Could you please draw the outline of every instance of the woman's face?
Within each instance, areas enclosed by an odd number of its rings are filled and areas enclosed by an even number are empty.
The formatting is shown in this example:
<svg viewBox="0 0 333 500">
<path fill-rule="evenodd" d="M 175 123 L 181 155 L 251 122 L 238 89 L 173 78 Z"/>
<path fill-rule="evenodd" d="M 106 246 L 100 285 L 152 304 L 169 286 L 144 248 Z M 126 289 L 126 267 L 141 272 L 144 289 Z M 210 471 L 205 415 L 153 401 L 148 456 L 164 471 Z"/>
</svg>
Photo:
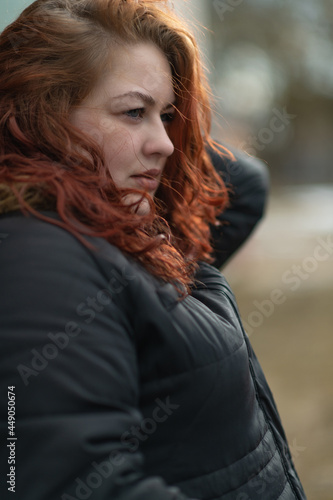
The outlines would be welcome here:
<svg viewBox="0 0 333 500">
<path fill-rule="evenodd" d="M 163 52 L 151 43 L 142 43 L 128 47 L 117 46 L 113 53 L 111 63 L 111 71 L 101 79 L 83 103 L 72 111 L 70 119 L 72 123 L 82 131 L 92 136 L 103 149 L 105 162 L 116 185 L 121 188 L 134 188 L 146 191 L 153 197 L 159 185 L 167 158 L 173 153 L 174 147 L 168 135 L 168 126 L 173 117 L 175 99 L 170 66 Z M 150 210 L 147 200 L 143 200 L 137 210 L 138 213 L 145 214 Z M 126 203 L 132 203 L 140 199 L 140 195 L 133 194 L 126 197 Z"/>
</svg>

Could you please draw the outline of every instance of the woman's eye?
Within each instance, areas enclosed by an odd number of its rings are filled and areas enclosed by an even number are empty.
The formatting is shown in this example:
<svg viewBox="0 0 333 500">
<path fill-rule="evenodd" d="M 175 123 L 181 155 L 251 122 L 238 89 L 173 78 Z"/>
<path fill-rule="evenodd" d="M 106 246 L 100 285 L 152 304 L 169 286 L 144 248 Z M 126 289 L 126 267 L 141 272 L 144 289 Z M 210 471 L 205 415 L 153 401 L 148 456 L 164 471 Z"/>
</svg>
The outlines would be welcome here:
<svg viewBox="0 0 333 500">
<path fill-rule="evenodd" d="M 175 117 L 175 113 L 173 112 L 171 113 L 165 113 L 161 115 L 161 118 L 162 122 L 166 122 L 167 123 L 171 122 L 174 118 Z"/>
<path fill-rule="evenodd" d="M 129 110 L 124 113 L 131 118 L 138 119 L 143 117 L 144 112 L 144 108 L 138 108 L 130 110 Z"/>
</svg>

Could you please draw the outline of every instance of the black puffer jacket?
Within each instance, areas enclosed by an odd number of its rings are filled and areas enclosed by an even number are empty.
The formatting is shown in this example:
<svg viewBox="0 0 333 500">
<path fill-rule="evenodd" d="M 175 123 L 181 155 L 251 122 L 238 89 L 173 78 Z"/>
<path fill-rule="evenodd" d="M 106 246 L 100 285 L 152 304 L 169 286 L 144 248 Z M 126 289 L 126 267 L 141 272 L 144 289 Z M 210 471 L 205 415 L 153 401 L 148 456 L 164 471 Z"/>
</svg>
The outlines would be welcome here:
<svg viewBox="0 0 333 500">
<path fill-rule="evenodd" d="M 234 298 L 227 283 L 218 270 L 206 264 L 200 265 L 193 294 L 180 302 L 173 287 L 152 277 L 140 266 L 103 240 L 93 240 L 99 251 L 89 250 L 69 233 L 50 224 L 14 212 L 0 218 L 2 241 L 0 246 L 1 382 L 1 434 L 10 445 L 1 451 L 1 470 L 8 474 L 11 466 L 16 495 L 8 491 L 11 483 L 1 484 L 1 498 L 16 498 L 20 500 L 90 499 L 95 500 L 180 500 L 186 498 L 212 500 L 290 500 L 306 498 L 293 467 L 283 431 L 271 394 L 241 325 Z M 15 395 L 16 425 L 10 437 L 6 418 L 8 386 Z M 232 207 L 225 216 L 232 221 Z M 246 167 L 242 176 L 250 175 Z"/>
</svg>

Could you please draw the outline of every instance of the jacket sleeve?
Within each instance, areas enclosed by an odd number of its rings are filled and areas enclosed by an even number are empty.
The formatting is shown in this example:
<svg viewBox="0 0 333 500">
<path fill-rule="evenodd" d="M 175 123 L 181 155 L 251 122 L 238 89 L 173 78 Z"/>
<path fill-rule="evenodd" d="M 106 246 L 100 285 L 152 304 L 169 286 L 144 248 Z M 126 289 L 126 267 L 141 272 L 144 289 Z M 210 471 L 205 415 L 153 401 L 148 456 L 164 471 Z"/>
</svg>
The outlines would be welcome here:
<svg viewBox="0 0 333 500">
<path fill-rule="evenodd" d="M 208 150 L 214 166 L 222 177 L 230 192 L 230 206 L 217 218 L 221 225 L 217 226 L 211 226 L 211 234 L 215 260 L 213 265 L 218 268 L 222 267 L 227 261 L 246 240 L 261 218 L 264 213 L 269 185 L 269 180 L 268 171 L 264 163 L 257 159 L 229 148 L 234 155 L 234 159 L 228 158 L 225 154 L 221 154 L 211 149 Z"/>
<path fill-rule="evenodd" d="M 116 269 L 111 265 L 108 276 L 99 267 L 92 254 L 67 232 L 46 223 L 30 224 L 29 219 L 17 232 L 0 224 L 0 231 L 8 235 L 0 250 L 0 270 L 2 285 L 0 293 L 1 348 L 0 378 L 2 383 L 1 400 L 1 436 L 7 439 L 7 387 L 15 396 L 16 409 L 14 434 L 6 443 L 12 443 L 16 481 L 15 491 L 18 498 L 23 500 L 68 500 L 79 499 L 104 500 L 185 500 L 179 489 L 167 486 L 161 478 L 146 476 L 143 471 L 144 463 L 140 449 L 133 452 L 126 437 L 130 429 L 138 428 L 143 418 L 138 408 L 139 390 L 139 378 L 131 323 L 114 299 L 126 292 L 129 281 L 120 268 Z M 11 449 L 2 447 L 1 470 L 9 472 L 8 457 Z M 10 485 L 2 481 L 0 498 L 11 498 L 8 491 Z"/>
</svg>

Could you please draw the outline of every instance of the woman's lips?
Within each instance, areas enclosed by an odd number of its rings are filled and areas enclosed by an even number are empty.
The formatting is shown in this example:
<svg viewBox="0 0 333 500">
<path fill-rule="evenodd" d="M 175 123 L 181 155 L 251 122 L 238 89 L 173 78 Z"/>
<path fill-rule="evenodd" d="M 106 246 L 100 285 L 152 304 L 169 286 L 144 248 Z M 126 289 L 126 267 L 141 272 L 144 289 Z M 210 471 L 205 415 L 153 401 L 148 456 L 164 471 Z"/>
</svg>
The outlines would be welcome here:
<svg viewBox="0 0 333 500">
<path fill-rule="evenodd" d="M 136 183 L 146 191 L 153 191 L 157 189 L 160 182 L 156 179 L 143 176 L 133 176 L 131 177 L 135 179 Z"/>
<path fill-rule="evenodd" d="M 131 176 L 135 181 L 138 185 L 146 191 L 156 191 L 159 185 L 159 179 L 161 172 L 160 170 L 156 169 L 152 169 L 148 171 L 147 171 L 143 174 L 139 174 Z"/>
</svg>

